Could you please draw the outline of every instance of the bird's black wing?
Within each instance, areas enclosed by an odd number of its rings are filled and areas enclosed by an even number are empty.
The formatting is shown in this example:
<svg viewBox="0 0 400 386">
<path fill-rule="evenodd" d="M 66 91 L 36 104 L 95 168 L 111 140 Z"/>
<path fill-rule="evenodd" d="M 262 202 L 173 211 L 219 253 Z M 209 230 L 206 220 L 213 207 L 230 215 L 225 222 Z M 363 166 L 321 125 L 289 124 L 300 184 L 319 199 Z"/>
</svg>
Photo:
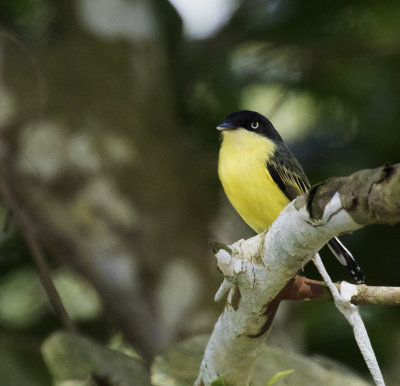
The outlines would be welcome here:
<svg viewBox="0 0 400 386">
<path fill-rule="evenodd" d="M 306 192 L 310 189 L 310 184 L 301 166 L 295 157 L 283 143 L 276 143 L 277 148 L 266 164 L 269 173 L 274 181 L 287 197 L 291 201 L 298 196 Z M 335 256 L 348 270 L 356 283 L 363 283 L 365 279 L 363 272 L 351 254 L 337 238 L 333 238 L 328 243 L 328 245 Z"/>
<path fill-rule="evenodd" d="M 306 192 L 310 189 L 310 184 L 300 164 L 284 143 L 276 143 L 277 148 L 272 156 L 267 162 L 267 169 L 274 181 L 287 197 L 291 201 L 298 196 Z"/>
</svg>

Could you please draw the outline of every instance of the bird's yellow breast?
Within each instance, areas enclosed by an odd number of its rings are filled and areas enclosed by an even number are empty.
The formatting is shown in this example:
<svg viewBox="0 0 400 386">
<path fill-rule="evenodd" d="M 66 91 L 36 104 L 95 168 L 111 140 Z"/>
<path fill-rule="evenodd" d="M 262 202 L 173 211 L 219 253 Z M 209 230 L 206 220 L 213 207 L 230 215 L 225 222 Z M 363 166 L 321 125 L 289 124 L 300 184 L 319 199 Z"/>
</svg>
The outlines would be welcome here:
<svg viewBox="0 0 400 386">
<path fill-rule="evenodd" d="M 219 155 L 218 174 L 225 192 L 231 203 L 247 224 L 258 233 L 269 227 L 285 206 L 289 203 L 288 199 L 275 183 L 269 173 L 266 166 L 267 159 L 274 153 L 276 146 L 271 140 L 258 134 L 242 129 L 223 131 L 223 139 Z"/>
</svg>

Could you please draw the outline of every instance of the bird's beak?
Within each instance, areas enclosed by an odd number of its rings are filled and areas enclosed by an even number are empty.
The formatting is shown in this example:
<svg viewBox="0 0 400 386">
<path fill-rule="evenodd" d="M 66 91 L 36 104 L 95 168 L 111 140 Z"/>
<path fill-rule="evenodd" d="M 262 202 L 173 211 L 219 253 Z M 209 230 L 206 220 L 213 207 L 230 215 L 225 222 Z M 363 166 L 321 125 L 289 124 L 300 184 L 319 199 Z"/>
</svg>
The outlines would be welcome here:
<svg viewBox="0 0 400 386">
<path fill-rule="evenodd" d="M 236 129 L 236 127 L 230 123 L 226 122 L 225 122 L 221 124 L 216 127 L 217 130 L 222 131 L 228 130 L 232 130 Z"/>
</svg>

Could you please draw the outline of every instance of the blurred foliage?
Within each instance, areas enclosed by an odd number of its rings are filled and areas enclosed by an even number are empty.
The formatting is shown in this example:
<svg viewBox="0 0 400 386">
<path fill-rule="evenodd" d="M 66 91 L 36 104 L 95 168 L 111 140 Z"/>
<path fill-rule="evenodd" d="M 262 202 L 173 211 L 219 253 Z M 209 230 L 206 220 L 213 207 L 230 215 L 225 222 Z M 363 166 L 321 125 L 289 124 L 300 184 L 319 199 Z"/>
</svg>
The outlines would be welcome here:
<svg viewBox="0 0 400 386">
<path fill-rule="evenodd" d="M 8 110 L 18 110 L 20 119 L 38 115 L 40 95 L 47 94 L 45 113 L 52 117 L 61 111 L 76 131 L 83 125 L 94 125 L 77 150 L 91 166 L 97 163 L 85 141 L 95 138 L 104 153 L 124 154 L 125 137 L 104 144 L 99 140 L 111 130 L 121 133 L 134 114 L 146 114 L 146 128 L 127 128 L 138 136 L 137 148 L 130 149 L 139 159 L 141 153 L 151 155 L 131 170 L 140 169 L 134 182 L 124 179 L 126 186 L 134 186 L 137 206 L 152 213 L 142 225 L 147 237 L 135 237 L 143 261 L 146 292 L 156 292 L 150 303 L 155 304 L 172 340 L 210 329 L 216 316 L 211 294 L 218 286 L 218 277 L 211 257 L 206 258 L 207 238 L 227 242 L 252 234 L 226 203 L 215 174 L 219 141 L 214 129 L 229 112 L 242 108 L 255 109 L 268 115 L 299 158 L 313 183 L 387 162 L 399 162 L 400 82 L 400 35 L 398 31 L 400 3 L 392 1 L 251 0 L 239 2 L 230 19 L 213 34 L 198 41 L 183 36 L 182 19 L 166 0 L 153 0 L 151 4 L 157 17 L 160 56 L 165 54 L 165 66 L 161 73 L 152 73 L 151 61 L 134 61 L 144 49 L 131 43 L 123 30 L 112 36 L 94 28 L 82 14 L 84 7 L 96 3 L 88 0 L 2 0 L 0 5 L 1 41 L 1 82 L 8 86 L 0 91 L 1 123 L 8 122 Z M 3 384 L 50 384 L 50 377 L 39 352 L 40 343 L 61 324 L 50 308 L 32 265 L 29 254 L 18 230 L 0 236 L 0 364 Z M 296 314 L 304 329 L 304 337 L 298 344 L 298 351 L 322 354 L 339 360 L 365 374 L 366 369 L 348 326 L 331 304 L 304 303 Z M 397 238 L 400 227 L 372 226 L 342 238 L 363 268 L 369 285 L 399 285 L 400 260 L 398 256 Z M 49 254 L 51 269 L 68 311 L 84 333 L 106 343 L 114 332 L 101 307 L 99 297 L 85 279 L 66 270 Z M 375 350 L 387 378 L 399 382 L 397 363 L 400 358 L 399 309 L 367 306 L 363 312 Z M 134 91 L 146 89 L 147 82 L 156 76 L 160 91 L 151 95 L 151 112 Z M 348 279 L 344 271 L 327 252 L 324 259 L 334 279 Z M 133 83 L 130 77 L 131 71 L 142 74 L 142 84 Z M 305 270 L 306 275 L 317 278 L 315 270 L 310 264 Z M 120 173 L 111 163 L 103 167 L 107 172 Z M 122 0 L 113 6 L 123 14 Z M 168 85 L 169 95 L 162 92 L 164 82 Z M 20 66 L 9 65 L 18 59 Z M 58 373 L 50 364 L 50 373 Z"/>
<path fill-rule="evenodd" d="M 58 385 L 68 384 L 72 381 L 75 386 L 102 385 L 112 385 L 129 386 L 134 384 L 146 386 L 150 384 L 150 378 L 142 360 L 118 352 L 104 347 L 81 336 L 64 332 L 58 332 L 49 337 L 44 343 L 42 347 L 43 356 L 57 386 Z"/>
<path fill-rule="evenodd" d="M 294 353 L 289 353 L 278 348 L 264 345 L 256 362 L 256 375 L 251 384 L 255 386 L 265 386 L 269 380 L 273 380 L 279 371 L 285 378 L 280 382 L 276 382 L 277 385 L 282 384 L 294 386 L 301 385 L 349 385 L 358 386 L 369 384 L 338 363 L 324 358 L 310 358 Z M 155 359 L 151 372 L 151 378 L 153 386 L 187 386 L 192 385 L 197 376 L 198 371 L 209 336 L 201 335 L 181 342 L 170 348 Z M 222 377 L 214 381 L 216 385 L 224 384 Z M 293 376 L 288 375 L 294 371 Z M 293 369 L 283 371 L 288 368 Z"/>
</svg>

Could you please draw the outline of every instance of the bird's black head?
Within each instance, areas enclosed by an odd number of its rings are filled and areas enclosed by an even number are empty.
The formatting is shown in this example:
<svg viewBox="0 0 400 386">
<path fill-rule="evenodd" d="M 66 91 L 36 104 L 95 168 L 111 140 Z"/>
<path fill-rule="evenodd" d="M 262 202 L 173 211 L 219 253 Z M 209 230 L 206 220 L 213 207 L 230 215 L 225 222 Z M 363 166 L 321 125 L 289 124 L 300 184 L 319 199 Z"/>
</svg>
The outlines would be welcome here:
<svg viewBox="0 0 400 386">
<path fill-rule="evenodd" d="M 223 123 L 216 128 L 221 131 L 226 130 L 244 129 L 264 136 L 270 139 L 278 141 L 282 141 L 281 137 L 272 124 L 266 117 L 256 112 L 248 110 L 241 110 L 230 114 L 226 117 Z"/>
</svg>

